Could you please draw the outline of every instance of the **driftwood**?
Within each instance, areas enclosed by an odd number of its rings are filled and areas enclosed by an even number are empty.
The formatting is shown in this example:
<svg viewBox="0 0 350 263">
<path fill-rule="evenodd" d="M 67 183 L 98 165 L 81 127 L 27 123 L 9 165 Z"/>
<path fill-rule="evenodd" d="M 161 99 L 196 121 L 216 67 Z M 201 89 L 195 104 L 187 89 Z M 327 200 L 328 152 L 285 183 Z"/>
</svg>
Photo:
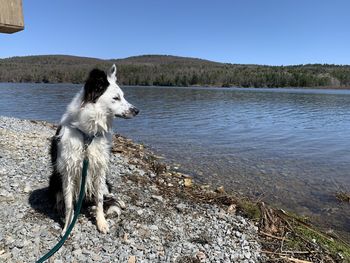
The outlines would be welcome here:
<svg viewBox="0 0 350 263">
<path fill-rule="evenodd" d="M 262 214 L 261 217 L 260 229 L 265 233 L 272 234 L 279 232 L 281 222 L 280 218 L 276 215 L 274 210 L 273 209 L 266 206 L 264 202 L 261 202 L 260 205 L 260 209 Z"/>
</svg>

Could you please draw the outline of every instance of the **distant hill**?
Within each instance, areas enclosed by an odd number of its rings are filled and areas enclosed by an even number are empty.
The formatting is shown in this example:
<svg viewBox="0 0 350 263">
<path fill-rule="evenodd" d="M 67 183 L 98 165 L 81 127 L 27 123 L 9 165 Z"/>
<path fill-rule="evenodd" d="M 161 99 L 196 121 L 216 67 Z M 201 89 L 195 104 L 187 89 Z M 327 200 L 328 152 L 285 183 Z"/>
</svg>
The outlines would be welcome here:
<svg viewBox="0 0 350 263">
<path fill-rule="evenodd" d="M 161 55 L 146 55 L 130 57 L 122 59 L 114 59 L 106 60 L 93 58 L 59 55 L 42 55 L 38 56 L 12 57 L 0 60 L 0 82 L 33 82 L 56 83 L 83 83 L 89 71 L 96 67 L 106 70 L 113 63 L 117 63 L 118 73 L 118 81 L 123 85 L 190 86 L 222 86 L 227 87 L 231 86 L 246 87 L 318 87 L 341 88 L 350 88 L 350 65 L 309 64 L 305 65 L 285 66 L 247 65 L 221 63 L 195 58 Z"/>
</svg>

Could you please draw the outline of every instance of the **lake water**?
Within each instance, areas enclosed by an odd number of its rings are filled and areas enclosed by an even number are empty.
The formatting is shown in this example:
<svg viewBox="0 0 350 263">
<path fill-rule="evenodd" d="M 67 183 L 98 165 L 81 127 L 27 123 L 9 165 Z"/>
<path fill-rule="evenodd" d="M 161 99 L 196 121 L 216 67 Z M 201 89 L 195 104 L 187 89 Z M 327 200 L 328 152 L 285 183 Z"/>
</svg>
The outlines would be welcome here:
<svg viewBox="0 0 350 263">
<path fill-rule="evenodd" d="M 188 88 L 150 87 L 124 87 L 126 98 L 141 110 L 140 114 L 132 120 L 116 120 L 114 128 L 117 132 L 147 145 L 170 161 L 179 165 L 181 171 L 192 174 L 197 181 L 218 186 L 224 184 L 225 189 L 267 201 L 277 206 L 308 216 L 325 229 L 333 229 L 350 241 L 350 204 L 339 203 L 334 196 L 337 191 L 350 191 L 350 90 L 262 89 Z M 60 84 L 4 84 L 0 85 L 0 115 L 31 119 L 45 120 L 57 123 L 74 94 L 80 89 L 80 85 Z"/>
</svg>

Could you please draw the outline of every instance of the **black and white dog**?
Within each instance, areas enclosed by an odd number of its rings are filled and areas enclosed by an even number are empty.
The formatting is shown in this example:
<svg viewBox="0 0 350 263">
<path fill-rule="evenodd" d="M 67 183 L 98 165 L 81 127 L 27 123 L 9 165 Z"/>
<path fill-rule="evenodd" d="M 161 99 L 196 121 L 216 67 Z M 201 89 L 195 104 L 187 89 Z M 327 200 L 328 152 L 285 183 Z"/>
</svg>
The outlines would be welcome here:
<svg viewBox="0 0 350 263">
<path fill-rule="evenodd" d="M 124 95 L 122 91 L 116 82 L 116 67 L 114 64 L 109 70 L 107 74 L 103 71 L 96 69 L 92 70 L 84 86 L 68 106 L 66 112 L 63 116 L 55 136 L 53 137 L 50 150 L 53 169 L 53 172 L 50 178 L 49 193 L 54 199 L 57 207 L 65 211 L 65 223 L 62 234 L 64 234 L 72 220 L 74 212 L 74 205 L 78 198 L 82 171 L 83 160 L 86 154 L 89 160 L 88 174 L 86 182 L 85 199 L 96 203 L 96 222 L 98 230 L 103 233 L 108 233 L 109 227 L 104 215 L 103 206 L 104 197 L 110 193 L 106 181 L 106 175 L 108 171 L 112 141 L 112 122 L 114 117 L 131 118 L 138 114 L 139 110 L 125 100 Z"/>
</svg>

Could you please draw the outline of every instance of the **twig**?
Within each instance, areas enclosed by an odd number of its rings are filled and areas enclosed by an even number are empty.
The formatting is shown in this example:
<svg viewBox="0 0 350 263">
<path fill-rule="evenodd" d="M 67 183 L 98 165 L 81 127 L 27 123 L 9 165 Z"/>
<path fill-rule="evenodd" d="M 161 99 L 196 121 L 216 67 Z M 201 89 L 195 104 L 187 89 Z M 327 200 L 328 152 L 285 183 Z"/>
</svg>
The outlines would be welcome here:
<svg viewBox="0 0 350 263">
<path fill-rule="evenodd" d="M 306 254 L 319 253 L 316 251 L 283 251 L 282 253 L 280 252 L 275 252 L 263 250 L 262 249 L 261 253 L 269 254 L 273 254 L 281 256 L 287 256 L 291 254 Z"/>
<path fill-rule="evenodd" d="M 311 261 L 307 261 L 294 258 L 291 257 L 291 258 L 283 256 L 280 257 L 283 259 L 285 259 L 291 261 L 289 262 L 302 263 L 312 263 Z"/>
<path fill-rule="evenodd" d="M 284 241 L 283 240 L 291 241 L 289 240 L 291 239 L 287 239 L 284 237 L 280 237 L 267 233 L 266 233 L 262 231 L 259 232 L 259 233 L 266 236 L 276 239 Z"/>
<path fill-rule="evenodd" d="M 266 192 L 264 191 L 255 202 L 255 203 L 259 203 L 263 202 L 263 200 L 267 198 L 266 196 Z"/>
<path fill-rule="evenodd" d="M 291 254 L 308 254 L 319 253 L 316 251 L 283 251 L 284 253 Z"/>
<path fill-rule="evenodd" d="M 276 252 L 264 250 L 261 250 L 261 253 L 270 254 L 271 254 L 282 256 L 280 255 L 284 256 L 287 256 L 287 254 L 285 253 Z"/>
<path fill-rule="evenodd" d="M 284 252 L 283 249 L 283 247 L 285 239 L 285 235 L 284 235 L 281 242 L 280 251 L 283 252 Z"/>
</svg>

